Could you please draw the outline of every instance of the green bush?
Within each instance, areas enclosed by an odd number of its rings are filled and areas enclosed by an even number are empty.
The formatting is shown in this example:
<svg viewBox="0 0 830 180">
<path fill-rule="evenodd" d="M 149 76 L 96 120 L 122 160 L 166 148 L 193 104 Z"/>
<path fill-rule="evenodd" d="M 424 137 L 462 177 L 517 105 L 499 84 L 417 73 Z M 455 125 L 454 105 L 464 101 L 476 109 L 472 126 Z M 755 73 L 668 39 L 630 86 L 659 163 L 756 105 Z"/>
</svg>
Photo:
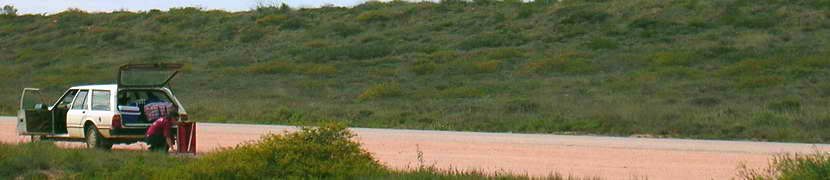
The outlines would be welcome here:
<svg viewBox="0 0 830 180">
<path fill-rule="evenodd" d="M 594 73 L 600 71 L 600 67 L 588 61 L 576 58 L 571 58 L 555 57 L 541 60 L 532 61 L 524 66 L 523 70 L 527 72 L 540 73 L 562 73 L 573 74 L 590 73 Z"/>
<path fill-rule="evenodd" d="M 0 165 L 4 166 L 0 170 L 0 179 L 13 179 L 25 177 L 48 177 L 62 179 L 93 179 L 106 178 L 129 179 L 166 179 L 164 173 L 168 172 L 169 168 L 180 166 L 188 162 L 188 159 L 171 156 L 162 156 L 161 154 L 151 153 L 109 152 L 98 150 L 66 149 L 60 148 L 50 142 L 39 142 L 16 145 L 0 144 Z"/>
<path fill-rule="evenodd" d="M 283 73 L 295 72 L 297 68 L 295 64 L 288 62 L 276 60 L 270 62 L 250 65 L 246 70 L 247 72 L 258 73 L 266 73 L 270 74 Z"/>
<path fill-rule="evenodd" d="M 479 48 L 491 47 L 514 46 L 523 44 L 525 42 L 524 38 L 514 34 L 506 32 L 486 32 L 488 33 L 483 33 L 470 37 L 465 40 L 460 42 L 457 46 L 459 49 L 466 50 L 474 49 Z"/>
<path fill-rule="evenodd" d="M 256 24 L 261 25 L 279 25 L 284 23 L 289 20 L 289 17 L 286 15 L 270 15 L 257 19 L 255 22 Z"/>
<path fill-rule="evenodd" d="M 806 57 L 799 60 L 796 63 L 801 66 L 811 68 L 830 68 L 830 56 L 809 56 L 811 57 Z"/>
<path fill-rule="evenodd" d="M 778 112 L 789 112 L 800 111 L 801 109 L 801 103 L 797 100 L 784 100 L 782 101 L 770 103 L 767 107 L 771 110 Z"/>
<path fill-rule="evenodd" d="M 346 129 L 344 125 L 327 124 L 317 128 L 303 128 L 300 132 L 285 134 L 269 134 L 264 136 L 259 140 L 221 151 L 205 155 L 189 164 L 176 170 L 181 179 L 260 179 L 264 177 L 278 177 L 290 179 L 350 179 L 378 174 L 384 171 L 383 167 L 367 152 L 361 148 L 360 144 L 351 139 L 356 135 Z"/>
<path fill-rule="evenodd" d="M 830 176 L 830 156 L 828 153 L 818 151 L 812 154 L 789 154 L 777 155 L 771 160 L 768 168 L 762 169 L 752 169 L 744 166 L 739 169 L 738 177 L 741 179 L 750 180 L 770 180 L 774 179 L 779 180 L 790 180 L 825 179 Z"/>
<path fill-rule="evenodd" d="M 312 33 L 314 35 L 319 37 L 323 37 L 330 34 L 336 35 L 342 37 L 347 37 L 365 32 L 364 31 L 363 27 L 357 24 L 352 23 L 336 22 L 325 24 L 315 28 Z"/>
<path fill-rule="evenodd" d="M 438 67 L 439 66 L 434 63 L 430 62 L 420 62 L 422 63 L 417 63 L 413 65 L 408 69 L 413 72 L 417 74 L 415 75 L 426 75 L 431 74 L 437 71 Z"/>
<path fill-rule="evenodd" d="M 600 38 L 595 38 L 588 42 L 583 45 L 589 48 L 595 50 L 604 49 L 615 49 L 619 47 L 619 44 L 615 41 L 610 39 Z"/>
<path fill-rule="evenodd" d="M 363 60 L 384 57 L 394 52 L 393 47 L 387 45 L 383 42 L 372 42 L 374 43 L 360 44 L 351 44 L 333 47 L 311 49 L 305 52 L 303 58 L 305 60 L 317 62 L 321 62 L 339 60 L 347 59 L 358 60 Z"/>
<path fill-rule="evenodd" d="M 739 81 L 736 86 L 737 88 L 746 89 L 760 88 L 776 86 L 785 83 L 785 78 L 780 76 L 768 75 L 764 76 L 760 76 L 744 77 L 739 79 Z"/>
<path fill-rule="evenodd" d="M 734 64 L 725 67 L 718 72 L 717 73 L 724 76 L 731 76 L 735 77 L 748 76 L 753 76 L 763 74 L 772 70 L 776 62 L 769 60 L 746 59 Z"/>
<path fill-rule="evenodd" d="M 560 22 L 563 24 L 583 24 L 583 23 L 587 24 L 602 23 L 606 21 L 606 20 L 612 16 L 609 13 L 602 11 L 591 10 L 580 7 L 579 8 L 575 7 L 571 7 L 565 8 L 560 9 L 555 13 L 561 17 L 563 17 Z"/>
<path fill-rule="evenodd" d="M 448 88 L 440 91 L 439 94 L 441 97 L 450 98 L 471 98 L 484 96 L 486 94 L 480 88 L 466 87 L 455 87 L 453 88 Z"/>
<path fill-rule="evenodd" d="M 311 48 L 321 48 L 330 47 L 332 43 L 330 41 L 324 40 L 314 40 L 310 41 L 303 43 L 303 46 Z"/>
<path fill-rule="evenodd" d="M 514 113 L 533 113 L 539 111 L 540 107 L 540 105 L 539 104 L 528 99 L 515 99 L 508 101 L 504 106 L 504 107 L 507 112 Z"/>
<path fill-rule="evenodd" d="M 703 78 L 707 73 L 703 71 L 696 68 L 683 67 L 679 66 L 672 66 L 670 67 L 664 67 L 655 69 L 657 75 L 662 78 L 669 79 L 698 79 Z"/>
<path fill-rule="evenodd" d="M 337 68 L 333 65 L 317 64 L 296 64 L 289 62 L 275 60 L 270 62 L 250 65 L 246 70 L 247 72 L 258 73 L 274 74 L 285 73 L 301 73 L 301 74 L 318 76 L 325 75 L 332 75 L 338 72 Z"/>
<path fill-rule="evenodd" d="M 463 72 L 470 73 L 491 73 L 498 72 L 503 62 L 499 60 L 488 60 L 490 61 L 474 62 L 466 66 L 466 67 Z"/>
<path fill-rule="evenodd" d="M 514 48 L 493 48 L 495 49 L 491 49 L 485 50 L 485 56 L 489 59 L 501 60 L 506 59 L 516 58 L 525 56 L 525 54 L 522 49 Z"/>
<path fill-rule="evenodd" d="M 369 87 L 362 92 L 357 98 L 358 100 L 363 101 L 372 100 L 389 97 L 397 97 L 403 95 L 403 90 L 399 84 L 395 83 L 380 83 L 382 84 L 377 84 Z"/>
<path fill-rule="evenodd" d="M 383 22 L 394 19 L 394 15 L 391 13 L 387 11 L 379 10 L 373 10 L 371 11 L 367 11 L 362 13 L 356 17 L 357 22 L 370 23 Z"/>
<path fill-rule="evenodd" d="M 654 54 L 652 58 L 652 62 L 658 65 L 671 66 L 687 66 L 695 64 L 701 62 L 700 57 L 696 56 L 694 52 L 684 51 L 676 51 L 672 52 L 661 52 Z"/>
<path fill-rule="evenodd" d="M 306 75 L 319 76 L 327 76 L 337 74 L 338 70 L 335 66 L 331 65 L 319 64 L 302 64 L 297 67 L 299 72 L 300 72 Z"/>
</svg>

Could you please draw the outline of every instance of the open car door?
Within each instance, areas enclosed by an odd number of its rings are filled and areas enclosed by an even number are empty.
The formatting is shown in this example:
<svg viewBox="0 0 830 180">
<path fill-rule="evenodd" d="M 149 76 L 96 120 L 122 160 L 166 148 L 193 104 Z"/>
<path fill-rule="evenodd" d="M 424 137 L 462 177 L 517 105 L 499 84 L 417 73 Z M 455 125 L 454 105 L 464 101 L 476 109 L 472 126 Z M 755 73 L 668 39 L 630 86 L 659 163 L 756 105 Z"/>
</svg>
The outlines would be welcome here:
<svg viewBox="0 0 830 180">
<path fill-rule="evenodd" d="M 20 108 L 18 112 L 18 119 L 17 130 L 19 135 L 47 135 L 52 134 L 54 128 L 53 125 L 51 114 L 44 102 L 38 88 L 25 88 L 22 94 L 20 102 Z"/>
<path fill-rule="evenodd" d="M 128 64 L 120 67 L 118 77 L 117 83 L 119 87 L 162 87 L 167 86 L 171 79 L 173 79 L 180 71 L 184 64 L 176 64 L 158 63 L 156 64 Z"/>
</svg>

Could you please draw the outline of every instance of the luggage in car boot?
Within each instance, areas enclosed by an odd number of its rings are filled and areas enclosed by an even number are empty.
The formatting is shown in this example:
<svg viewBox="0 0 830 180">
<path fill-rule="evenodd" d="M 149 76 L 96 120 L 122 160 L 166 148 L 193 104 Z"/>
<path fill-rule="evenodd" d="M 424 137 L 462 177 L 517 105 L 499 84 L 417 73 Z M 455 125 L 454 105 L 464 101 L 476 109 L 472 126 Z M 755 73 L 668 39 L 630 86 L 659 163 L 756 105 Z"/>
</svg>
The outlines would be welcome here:
<svg viewBox="0 0 830 180">
<path fill-rule="evenodd" d="M 122 116 L 122 119 L 125 124 L 134 123 L 141 123 L 141 112 L 139 107 L 137 106 L 125 106 L 119 105 L 118 107 L 119 111 Z"/>
<path fill-rule="evenodd" d="M 149 122 L 153 122 L 162 117 L 166 116 L 169 112 L 170 111 L 175 110 L 175 108 L 172 103 L 149 103 L 144 106 L 144 112 L 146 117 Z"/>
</svg>

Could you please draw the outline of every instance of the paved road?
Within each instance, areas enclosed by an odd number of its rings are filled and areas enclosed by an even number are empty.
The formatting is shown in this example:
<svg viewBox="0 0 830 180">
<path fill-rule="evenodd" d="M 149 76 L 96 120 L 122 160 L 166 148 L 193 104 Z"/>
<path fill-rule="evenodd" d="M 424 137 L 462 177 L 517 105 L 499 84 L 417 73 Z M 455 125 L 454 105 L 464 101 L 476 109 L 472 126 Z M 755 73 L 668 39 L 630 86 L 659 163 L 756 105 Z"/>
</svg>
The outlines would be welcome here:
<svg viewBox="0 0 830 180">
<path fill-rule="evenodd" d="M 540 176 L 556 173 L 581 177 L 588 176 L 596 176 L 608 179 L 628 179 L 645 177 L 649 179 L 728 179 L 734 177 L 740 164 L 757 168 L 766 167 L 769 158 L 778 153 L 810 153 L 816 150 L 830 150 L 830 145 L 819 144 L 775 143 L 699 140 L 630 138 L 612 137 L 547 135 L 434 131 L 352 128 L 358 135 L 357 140 L 380 161 L 393 168 L 404 168 L 418 166 L 417 151 L 422 151 L 425 164 L 443 168 L 470 169 L 482 170 L 486 172 L 507 172 Z M 279 133 L 295 131 L 294 127 L 287 126 L 198 123 L 198 146 L 200 152 L 212 151 L 222 147 L 230 147 L 243 142 L 253 140 L 268 132 Z M 28 138 L 15 135 L 15 123 L 13 118 L 0 116 L 0 142 L 24 142 Z M 143 148 L 141 144 L 134 145 L 118 145 L 115 149 L 132 149 Z"/>
</svg>

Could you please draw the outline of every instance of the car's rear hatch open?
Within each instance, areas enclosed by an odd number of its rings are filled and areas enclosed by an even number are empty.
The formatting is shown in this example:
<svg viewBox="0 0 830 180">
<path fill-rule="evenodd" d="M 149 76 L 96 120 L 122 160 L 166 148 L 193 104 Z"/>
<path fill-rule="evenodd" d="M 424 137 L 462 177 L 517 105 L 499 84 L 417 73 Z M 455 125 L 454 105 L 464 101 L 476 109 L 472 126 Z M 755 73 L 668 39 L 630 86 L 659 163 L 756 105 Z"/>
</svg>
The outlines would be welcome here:
<svg viewBox="0 0 830 180">
<path fill-rule="evenodd" d="M 143 87 L 147 88 L 167 86 L 170 81 L 178 74 L 183 66 L 183 64 L 178 64 L 159 63 L 155 64 L 128 64 L 120 67 L 117 82 L 119 88 L 128 88 Z"/>
<path fill-rule="evenodd" d="M 122 125 L 126 128 L 134 128 L 147 127 L 152 121 L 148 119 L 144 114 L 144 106 L 150 103 L 173 103 L 172 99 L 164 91 L 155 88 L 167 87 L 170 82 L 180 71 L 183 66 L 182 64 L 156 63 L 158 64 L 128 64 L 120 67 L 119 70 L 117 82 L 119 88 L 118 97 L 118 110 L 122 117 Z"/>
</svg>

